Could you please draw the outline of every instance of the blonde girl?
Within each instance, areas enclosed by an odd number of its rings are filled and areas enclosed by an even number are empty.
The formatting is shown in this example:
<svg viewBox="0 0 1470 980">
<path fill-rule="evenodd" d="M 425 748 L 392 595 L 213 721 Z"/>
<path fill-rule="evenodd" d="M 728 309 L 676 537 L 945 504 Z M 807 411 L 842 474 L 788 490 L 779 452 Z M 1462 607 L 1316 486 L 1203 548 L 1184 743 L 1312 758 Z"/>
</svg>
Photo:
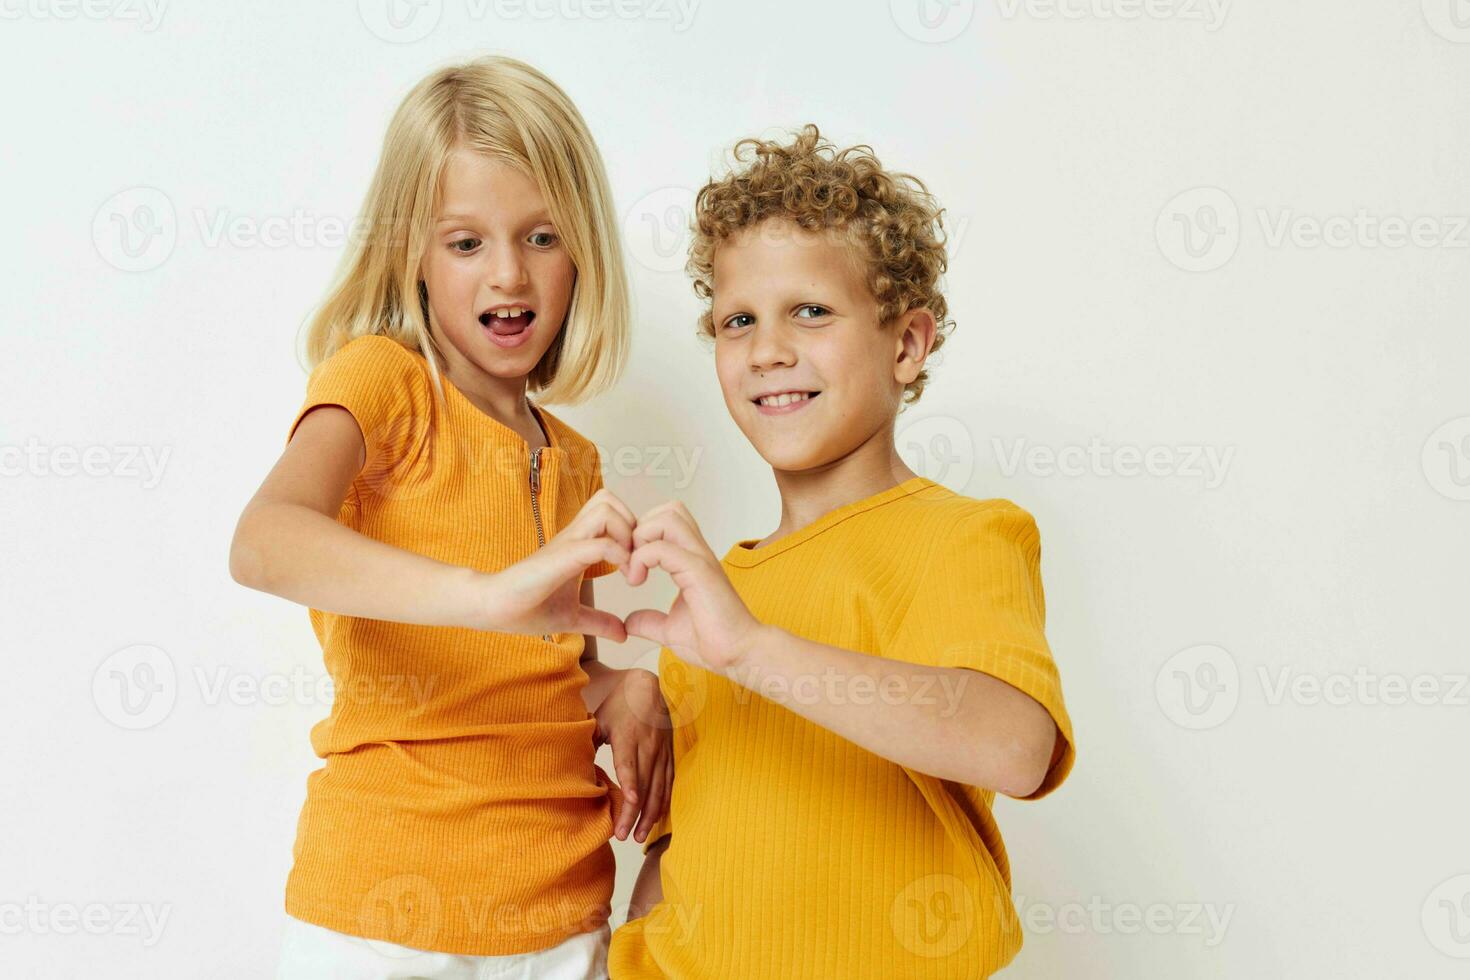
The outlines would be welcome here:
<svg viewBox="0 0 1470 980">
<path fill-rule="evenodd" d="M 603 977 L 614 867 L 609 837 L 643 839 L 666 806 L 672 775 L 665 710 L 653 673 L 609 669 L 598 662 L 594 637 L 626 640 L 622 619 L 595 608 L 591 578 L 628 567 L 634 515 L 602 485 L 596 448 L 542 405 L 580 401 L 608 389 L 625 363 L 630 322 L 624 272 L 603 164 L 585 123 L 565 93 L 540 72 L 511 58 L 489 57 L 435 71 L 412 89 L 394 115 L 342 273 L 306 329 L 311 378 L 282 455 L 242 513 L 230 552 L 234 580 L 307 606 L 335 689 L 331 714 L 311 730 L 312 747 L 325 763 L 308 777 L 285 897 L 287 924 L 280 977 Z M 593 762 L 602 741 L 611 742 L 620 790 Z"/>
</svg>

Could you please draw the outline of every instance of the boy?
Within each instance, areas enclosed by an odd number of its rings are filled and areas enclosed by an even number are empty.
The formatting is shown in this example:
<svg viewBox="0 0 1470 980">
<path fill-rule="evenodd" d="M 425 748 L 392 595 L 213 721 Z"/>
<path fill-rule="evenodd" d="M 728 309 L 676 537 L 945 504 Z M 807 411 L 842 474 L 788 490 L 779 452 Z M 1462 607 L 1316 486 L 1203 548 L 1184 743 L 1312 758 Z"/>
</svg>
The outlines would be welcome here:
<svg viewBox="0 0 1470 980">
<path fill-rule="evenodd" d="M 1006 500 L 965 498 L 910 471 L 893 446 L 896 415 L 923 392 L 926 359 L 944 340 L 947 307 L 936 282 L 946 263 L 939 211 L 918 180 L 885 171 L 866 146 L 837 151 L 809 125 L 788 144 L 745 139 L 735 148 L 739 171 L 705 186 L 698 195 L 690 263 L 696 293 L 711 302 L 701 326 L 714 340 L 717 373 L 731 416 L 773 470 L 782 501 L 780 525 L 766 539 L 741 541 L 719 561 L 682 504 L 666 503 L 638 519 L 627 574 L 635 586 L 656 566 L 671 574 L 680 594 L 668 613 L 642 609 L 627 617 L 628 632 L 661 643 L 660 678 L 674 726 L 676 780 L 669 813 L 650 834 L 630 920 L 612 939 L 611 978 L 971 978 L 988 976 L 1009 962 L 1021 945 L 1006 853 L 990 808 L 995 794 L 1037 799 L 1060 785 L 1073 763 L 1072 730 L 1046 639 L 1037 529 L 1029 513 Z"/>
</svg>

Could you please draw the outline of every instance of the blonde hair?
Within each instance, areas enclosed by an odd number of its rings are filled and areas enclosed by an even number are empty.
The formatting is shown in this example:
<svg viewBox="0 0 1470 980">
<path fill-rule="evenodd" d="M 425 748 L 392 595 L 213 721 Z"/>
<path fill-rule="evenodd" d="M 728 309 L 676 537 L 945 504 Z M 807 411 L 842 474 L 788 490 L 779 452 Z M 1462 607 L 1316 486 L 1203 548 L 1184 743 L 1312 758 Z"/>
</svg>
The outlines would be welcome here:
<svg viewBox="0 0 1470 980">
<path fill-rule="evenodd" d="M 536 182 L 577 273 L 565 324 L 527 380 L 528 389 L 540 393 L 539 401 L 575 403 L 609 389 L 620 374 L 627 359 L 630 319 L 628 289 L 612 199 L 600 154 L 581 115 L 561 88 L 532 66 L 508 57 L 489 56 L 439 69 L 420 81 L 401 102 L 388 127 L 379 161 L 353 235 L 332 287 L 306 326 L 304 348 L 311 369 L 353 340 L 369 333 L 387 336 L 424 355 L 441 397 L 443 360 L 429 328 L 427 296 L 419 277 L 449 156 L 461 146 L 523 169 Z"/>
<path fill-rule="evenodd" d="M 869 146 L 860 145 L 839 149 L 822 137 L 816 125 L 807 124 L 788 142 L 750 138 L 739 140 L 733 151 L 735 170 L 718 179 L 712 179 L 697 193 L 688 265 L 696 295 L 709 302 L 714 294 L 713 262 L 718 246 L 733 233 L 772 218 L 784 218 L 809 231 L 840 232 L 836 237 L 855 247 L 865 266 L 869 289 L 879 303 L 878 321 L 885 325 L 912 309 L 927 308 L 938 323 L 930 354 L 937 353 L 954 327 L 940 283 L 948 264 L 942 209 L 916 176 L 885 170 Z M 904 389 L 903 404 L 918 402 L 930 378 L 927 366 Z M 701 334 L 714 337 L 711 308 L 706 307 L 698 321 Z"/>
</svg>

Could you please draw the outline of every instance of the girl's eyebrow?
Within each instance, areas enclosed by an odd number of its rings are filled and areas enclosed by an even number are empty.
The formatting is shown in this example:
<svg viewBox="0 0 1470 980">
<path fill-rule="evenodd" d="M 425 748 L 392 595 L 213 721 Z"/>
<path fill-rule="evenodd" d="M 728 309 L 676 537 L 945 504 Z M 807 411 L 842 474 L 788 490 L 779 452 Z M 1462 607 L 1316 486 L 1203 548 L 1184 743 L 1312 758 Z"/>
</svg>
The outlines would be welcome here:
<svg viewBox="0 0 1470 980">
<path fill-rule="evenodd" d="M 472 222 L 478 219 L 477 215 L 457 213 L 450 213 L 440 216 L 435 222 L 439 224 L 462 221 Z M 534 224 L 547 223 L 551 221 L 549 213 L 543 210 L 527 216 L 524 222 Z"/>
</svg>

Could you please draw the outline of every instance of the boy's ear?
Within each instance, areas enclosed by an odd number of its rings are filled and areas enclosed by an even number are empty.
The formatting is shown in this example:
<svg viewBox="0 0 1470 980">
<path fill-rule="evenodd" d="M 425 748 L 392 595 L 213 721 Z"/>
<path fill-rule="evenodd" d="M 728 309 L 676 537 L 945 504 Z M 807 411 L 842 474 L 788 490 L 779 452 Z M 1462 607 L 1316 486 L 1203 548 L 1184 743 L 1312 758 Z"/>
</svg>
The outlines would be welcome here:
<svg viewBox="0 0 1470 980">
<path fill-rule="evenodd" d="M 906 386 L 917 378 L 932 347 L 937 333 L 937 324 L 931 311 L 921 307 L 902 314 L 898 319 L 896 343 L 897 347 L 894 374 L 896 380 Z"/>
</svg>

